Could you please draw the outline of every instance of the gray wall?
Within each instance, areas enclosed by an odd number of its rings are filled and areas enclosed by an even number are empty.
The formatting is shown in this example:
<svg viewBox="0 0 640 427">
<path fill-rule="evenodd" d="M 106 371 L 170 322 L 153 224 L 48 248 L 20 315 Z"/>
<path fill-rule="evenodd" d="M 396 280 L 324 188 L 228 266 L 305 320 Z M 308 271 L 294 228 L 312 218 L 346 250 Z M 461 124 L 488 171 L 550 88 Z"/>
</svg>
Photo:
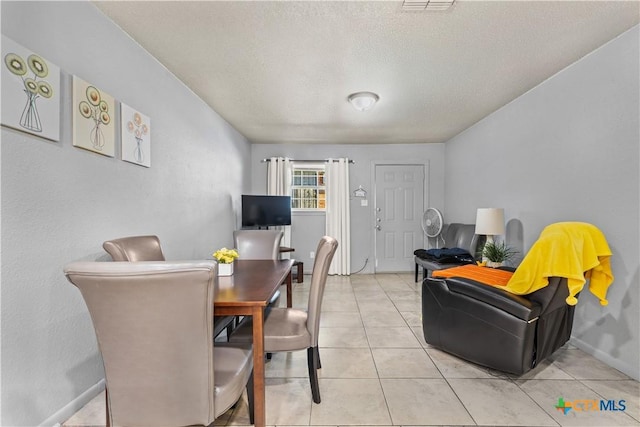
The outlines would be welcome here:
<svg viewBox="0 0 640 427">
<path fill-rule="evenodd" d="M 403 144 L 395 145 L 363 144 L 334 145 L 330 144 L 253 144 L 252 149 L 252 191 L 256 194 L 264 194 L 266 189 L 267 163 L 261 163 L 262 159 L 274 156 L 288 157 L 299 160 L 311 160 L 344 157 L 354 160 L 355 164 L 350 165 L 350 185 L 352 193 L 361 184 L 367 191 L 369 206 L 361 207 L 359 198 L 351 198 L 351 263 L 352 273 L 362 269 L 367 258 L 370 259 L 361 273 L 373 273 L 374 248 L 373 233 L 373 207 L 374 185 L 372 173 L 374 163 L 420 163 L 428 165 L 428 185 L 425 205 L 442 209 L 444 205 L 444 144 Z M 325 231 L 325 218 L 323 214 L 305 214 L 294 214 L 292 221 L 292 246 L 297 250 L 292 256 L 305 262 L 305 271 L 309 272 L 313 262 L 309 257 L 309 252 L 316 249 L 316 244 Z"/>
<path fill-rule="evenodd" d="M 2 33 L 38 53 L 62 68 L 62 141 L 55 143 L 2 127 L 1 155 L 2 339 L 2 426 L 38 425 L 104 377 L 91 322 L 79 292 L 63 278 L 63 265 L 74 260 L 108 259 L 101 247 L 103 240 L 129 235 L 152 233 L 159 236 L 168 259 L 208 258 L 216 247 L 231 245 L 241 194 L 250 189 L 250 146 L 246 140 L 155 60 L 88 2 L 28 2 L 14 3 L 2 1 Z M 71 146 L 71 73 L 78 76 L 151 117 L 152 166 L 149 170 L 117 159 L 109 158 Z"/>
<path fill-rule="evenodd" d="M 473 221 L 477 207 L 504 207 L 507 219 L 522 222 L 525 251 L 534 242 L 544 226 L 557 221 L 581 221 L 593 223 L 604 232 L 613 251 L 612 266 L 615 279 L 608 293 L 609 305 L 603 308 L 587 290 L 580 295 L 574 323 L 573 343 L 637 380 L 640 376 L 640 346 L 638 321 L 640 317 L 639 286 L 639 207 L 640 203 L 639 164 L 639 30 L 637 26 L 572 65 L 446 143 L 446 215 L 452 220 Z"/>
</svg>

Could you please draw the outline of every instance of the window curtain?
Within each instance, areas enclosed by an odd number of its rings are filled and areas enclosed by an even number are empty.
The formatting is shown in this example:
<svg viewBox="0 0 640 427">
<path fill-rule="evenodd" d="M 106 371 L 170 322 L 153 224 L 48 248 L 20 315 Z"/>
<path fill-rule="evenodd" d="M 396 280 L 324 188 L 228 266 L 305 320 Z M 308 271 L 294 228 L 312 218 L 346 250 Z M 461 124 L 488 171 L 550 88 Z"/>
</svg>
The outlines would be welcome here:
<svg viewBox="0 0 640 427">
<path fill-rule="evenodd" d="M 326 208 L 326 234 L 335 238 L 338 242 L 338 247 L 329 270 L 329 274 L 336 275 L 350 275 L 351 271 L 350 260 L 350 207 L 349 174 L 349 161 L 345 158 L 339 159 L 329 159 L 326 168 L 325 176 L 326 180 L 327 205 Z"/>
<path fill-rule="evenodd" d="M 291 188 L 292 174 L 291 163 L 288 158 L 276 157 L 271 157 L 268 163 L 267 190 L 267 195 L 280 195 L 291 196 Z M 284 232 L 281 242 L 281 246 L 291 247 L 291 226 L 279 226 L 272 229 L 281 230 Z M 280 255 L 283 258 L 289 258 L 289 253 L 284 253 Z"/>
</svg>

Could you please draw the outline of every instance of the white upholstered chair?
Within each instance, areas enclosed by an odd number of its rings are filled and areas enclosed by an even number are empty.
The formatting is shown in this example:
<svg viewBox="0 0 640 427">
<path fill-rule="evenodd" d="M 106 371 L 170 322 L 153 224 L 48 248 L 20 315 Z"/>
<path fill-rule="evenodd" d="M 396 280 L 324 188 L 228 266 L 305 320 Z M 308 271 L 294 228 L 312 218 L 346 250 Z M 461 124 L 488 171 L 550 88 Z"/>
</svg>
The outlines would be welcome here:
<svg viewBox="0 0 640 427">
<path fill-rule="evenodd" d="M 279 255 L 280 244 L 283 234 L 282 230 L 237 230 L 233 232 L 234 246 L 240 253 L 241 259 L 250 260 L 278 259 Z"/>
<path fill-rule="evenodd" d="M 248 229 L 246 230 L 236 230 L 233 232 L 234 246 L 240 255 L 240 259 L 247 260 L 255 260 L 278 259 L 280 251 L 280 243 L 284 232 L 280 230 L 260 230 Z M 268 304 L 271 308 L 278 306 L 281 294 L 278 289 Z"/>
<path fill-rule="evenodd" d="M 160 242 L 158 237 L 154 235 L 144 235 L 142 236 L 131 236 L 105 241 L 103 245 L 104 250 L 112 257 L 113 261 L 127 261 L 131 262 L 142 261 L 166 261 L 161 248 Z M 214 337 L 218 336 L 225 328 L 228 336 L 235 320 L 235 316 L 218 316 L 214 318 L 214 329 L 213 331 Z"/>
<path fill-rule="evenodd" d="M 250 416 L 253 416 L 252 350 L 250 345 L 241 346 L 224 343 L 214 345 L 213 332 L 214 296 L 217 263 L 211 261 L 197 262 L 75 262 L 66 266 L 64 272 L 69 281 L 79 289 L 87 305 L 95 330 L 99 349 L 103 359 L 107 393 L 107 425 L 164 426 L 209 425 L 238 401 L 246 387 L 249 397 Z"/>
<path fill-rule="evenodd" d="M 333 237 L 324 236 L 319 242 L 312 272 L 308 305 L 306 310 L 290 308 L 272 308 L 264 323 L 264 348 L 267 353 L 302 350 L 307 349 L 308 368 L 313 400 L 316 404 L 321 402 L 317 373 L 317 369 L 321 368 L 318 346 L 319 325 L 322 301 L 329 268 L 338 244 Z M 231 332 L 230 342 L 249 343 L 252 339 L 252 327 L 251 318 L 247 317 Z"/>
</svg>

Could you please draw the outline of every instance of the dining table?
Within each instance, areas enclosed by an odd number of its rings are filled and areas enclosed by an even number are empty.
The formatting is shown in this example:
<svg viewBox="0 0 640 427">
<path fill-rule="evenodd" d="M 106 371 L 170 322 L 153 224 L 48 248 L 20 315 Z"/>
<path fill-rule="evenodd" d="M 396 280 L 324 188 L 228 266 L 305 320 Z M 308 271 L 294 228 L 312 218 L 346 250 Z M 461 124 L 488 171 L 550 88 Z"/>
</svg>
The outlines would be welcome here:
<svg viewBox="0 0 640 427">
<path fill-rule="evenodd" d="M 244 260 L 240 259 L 235 261 L 234 270 L 232 276 L 218 276 L 216 293 L 214 301 L 214 316 L 253 316 L 253 373 L 254 403 L 254 425 L 258 427 L 264 427 L 266 422 L 265 387 L 264 322 L 264 311 L 272 297 L 282 284 L 287 284 L 287 293 L 291 294 L 291 269 L 294 261 L 289 259 L 277 260 Z"/>
</svg>

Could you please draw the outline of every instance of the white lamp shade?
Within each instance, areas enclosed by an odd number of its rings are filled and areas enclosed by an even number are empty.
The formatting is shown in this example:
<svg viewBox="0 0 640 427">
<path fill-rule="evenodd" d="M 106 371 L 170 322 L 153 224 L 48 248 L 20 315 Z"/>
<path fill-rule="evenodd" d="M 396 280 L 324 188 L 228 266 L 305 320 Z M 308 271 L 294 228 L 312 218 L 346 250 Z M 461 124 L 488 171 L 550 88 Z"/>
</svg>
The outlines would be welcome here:
<svg viewBox="0 0 640 427">
<path fill-rule="evenodd" d="M 504 208 L 478 208 L 477 211 L 476 222 L 476 226 L 475 230 L 476 234 L 493 236 L 494 235 L 501 235 L 505 233 Z"/>
<path fill-rule="evenodd" d="M 370 92 L 360 92 L 352 94 L 348 97 L 349 102 L 359 111 L 365 111 L 370 109 L 379 100 L 379 96 L 377 94 Z"/>
</svg>

